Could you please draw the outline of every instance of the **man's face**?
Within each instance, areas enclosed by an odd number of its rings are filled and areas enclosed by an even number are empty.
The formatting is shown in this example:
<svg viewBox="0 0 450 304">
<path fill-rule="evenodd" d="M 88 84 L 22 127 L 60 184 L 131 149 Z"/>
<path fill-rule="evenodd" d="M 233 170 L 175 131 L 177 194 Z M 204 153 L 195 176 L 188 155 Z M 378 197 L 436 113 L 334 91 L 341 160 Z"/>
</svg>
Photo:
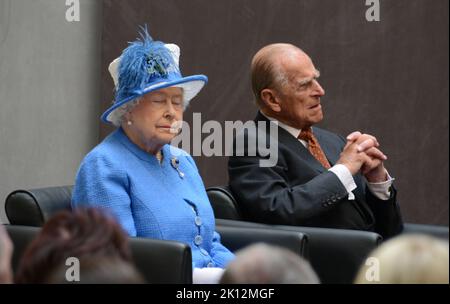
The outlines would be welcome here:
<svg viewBox="0 0 450 304">
<path fill-rule="evenodd" d="M 304 129 L 318 123 L 323 119 L 323 114 L 320 99 L 325 93 L 323 89 L 318 82 L 317 79 L 320 75 L 318 70 L 314 66 L 310 58 L 305 53 L 298 51 L 280 60 L 281 69 L 284 69 L 288 81 L 280 88 L 276 92 L 276 96 L 279 101 L 279 111 L 277 111 L 277 119 L 286 124 L 299 129 Z"/>
</svg>

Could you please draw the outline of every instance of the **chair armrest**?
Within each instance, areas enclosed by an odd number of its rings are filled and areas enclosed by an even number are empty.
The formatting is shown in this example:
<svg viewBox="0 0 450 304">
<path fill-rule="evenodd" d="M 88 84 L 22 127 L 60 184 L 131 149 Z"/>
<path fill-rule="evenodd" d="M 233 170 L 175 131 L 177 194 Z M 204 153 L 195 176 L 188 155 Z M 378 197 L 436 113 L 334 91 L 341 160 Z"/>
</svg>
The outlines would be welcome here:
<svg viewBox="0 0 450 304">
<path fill-rule="evenodd" d="M 303 233 L 295 231 L 287 231 L 274 229 L 238 227 L 228 226 L 216 225 L 216 230 L 221 236 L 221 243 L 230 250 L 234 252 L 252 244 L 261 242 L 286 248 L 291 250 L 301 256 L 306 258 L 308 257 L 307 242 L 307 237 Z"/>
<path fill-rule="evenodd" d="M 443 239 L 448 241 L 449 239 L 449 227 L 447 226 L 428 225 L 422 224 L 405 223 L 404 228 L 402 233 L 415 233 L 424 234 L 435 237 Z"/>
<path fill-rule="evenodd" d="M 5 211 L 10 224 L 15 225 L 21 225 L 39 227 L 43 225 L 46 221 L 56 213 L 63 210 L 71 210 L 71 198 L 73 186 L 59 186 L 57 187 L 51 187 L 28 190 L 18 190 L 14 191 L 7 196 L 5 203 Z"/>
</svg>

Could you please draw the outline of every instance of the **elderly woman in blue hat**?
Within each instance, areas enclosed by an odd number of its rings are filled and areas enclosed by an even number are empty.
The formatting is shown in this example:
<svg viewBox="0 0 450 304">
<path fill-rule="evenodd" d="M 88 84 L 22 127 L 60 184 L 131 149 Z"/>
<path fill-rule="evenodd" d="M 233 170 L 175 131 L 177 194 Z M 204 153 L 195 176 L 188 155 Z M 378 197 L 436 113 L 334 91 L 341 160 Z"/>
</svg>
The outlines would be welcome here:
<svg viewBox="0 0 450 304">
<path fill-rule="evenodd" d="M 121 56 L 112 62 L 109 69 L 115 84 L 115 103 L 101 116 L 104 122 L 113 124 L 118 128 L 92 150 L 83 160 L 77 174 L 72 200 L 72 207 L 89 206 L 105 208 L 115 216 L 126 232 L 131 236 L 180 241 L 191 245 L 195 281 L 195 275 L 200 268 L 224 268 L 235 256 L 220 243 L 220 238 L 215 229 L 214 215 L 198 170 L 191 156 L 178 148 L 169 145 L 170 141 L 180 132 L 176 126 L 182 121 L 184 110 L 207 82 L 207 77 L 203 75 L 182 77 L 179 68 L 180 48 L 176 45 L 153 41 L 145 29 L 140 40 L 131 43 L 123 52 Z"/>
</svg>

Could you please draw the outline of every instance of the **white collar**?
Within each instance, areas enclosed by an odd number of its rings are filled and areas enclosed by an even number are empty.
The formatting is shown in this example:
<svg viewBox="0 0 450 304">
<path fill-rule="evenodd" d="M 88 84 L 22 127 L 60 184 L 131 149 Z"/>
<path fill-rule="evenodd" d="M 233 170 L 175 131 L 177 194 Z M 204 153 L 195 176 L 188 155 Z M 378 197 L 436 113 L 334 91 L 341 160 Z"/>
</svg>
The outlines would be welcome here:
<svg viewBox="0 0 450 304">
<path fill-rule="evenodd" d="M 268 119 L 273 122 L 276 122 L 280 127 L 284 129 L 289 133 L 296 138 L 298 138 L 302 130 L 292 127 L 281 122 L 276 119 L 269 116 L 260 111 L 261 114 Z"/>
</svg>

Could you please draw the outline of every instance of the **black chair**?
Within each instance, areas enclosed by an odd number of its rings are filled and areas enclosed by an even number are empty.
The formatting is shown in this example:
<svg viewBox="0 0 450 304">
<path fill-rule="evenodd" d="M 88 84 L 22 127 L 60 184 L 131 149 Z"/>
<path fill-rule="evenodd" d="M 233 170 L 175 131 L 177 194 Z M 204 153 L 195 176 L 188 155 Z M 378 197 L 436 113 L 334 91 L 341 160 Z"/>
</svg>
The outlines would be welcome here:
<svg viewBox="0 0 450 304">
<path fill-rule="evenodd" d="M 191 251 L 188 245 L 172 241 L 166 241 L 142 238 L 129 238 L 133 260 L 137 268 L 148 283 L 188 284 L 192 283 L 192 264 Z M 16 271 L 21 257 L 26 248 L 41 230 L 37 227 L 9 225 L 5 225 L 7 231 L 14 245 L 14 251 L 12 259 L 12 263 L 13 271 Z"/>
<path fill-rule="evenodd" d="M 234 227 L 270 230 L 295 231 L 306 235 L 308 239 L 308 250 L 311 263 L 323 283 L 352 283 L 355 275 L 369 253 L 381 243 L 382 239 L 380 235 L 372 232 L 338 229 L 334 229 L 307 227 L 278 225 L 269 225 L 244 221 L 239 210 L 238 205 L 230 190 L 226 187 L 209 187 L 207 191 L 216 216 L 217 227 Z"/>
<path fill-rule="evenodd" d="M 353 230 L 292 226 L 274 225 L 269 225 L 258 223 L 220 219 L 216 219 L 217 227 L 231 227 L 243 229 L 262 229 L 267 230 L 297 232 L 306 235 L 308 244 L 307 247 L 309 259 L 312 266 L 317 273 L 322 283 L 326 283 L 339 284 L 343 283 L 347 284 L 352 283 L 357 272 L 369 253 L 381 243 L 382 239 L 380 235 L 372 232 Z"/>
<path fill-rule="evenodd" d="M 8 195 L 5 204 L 6 215 L 10 223 L 7 227 L 13 234 L 13 239 L 17 253 L 22 253 L 24 248 L 36 233 L 37 229 L 32 227 L 41 227 L 48 219 L 61 210 L 71 210 L 71 199 L 73 186 L 61 186 L 26 190 L 17 190 Z M 137 267 L 144 276 L 148 283 L 181 283 L 188 284 L 192 282 L 192 263 L 191 252 L 189 246 L 181 243 L 142 238 L 130 238 L 130 245 L 134 261 Z M 13 265 L 17 267 L 18 255 L 14 254 Z"/>
</svg>

